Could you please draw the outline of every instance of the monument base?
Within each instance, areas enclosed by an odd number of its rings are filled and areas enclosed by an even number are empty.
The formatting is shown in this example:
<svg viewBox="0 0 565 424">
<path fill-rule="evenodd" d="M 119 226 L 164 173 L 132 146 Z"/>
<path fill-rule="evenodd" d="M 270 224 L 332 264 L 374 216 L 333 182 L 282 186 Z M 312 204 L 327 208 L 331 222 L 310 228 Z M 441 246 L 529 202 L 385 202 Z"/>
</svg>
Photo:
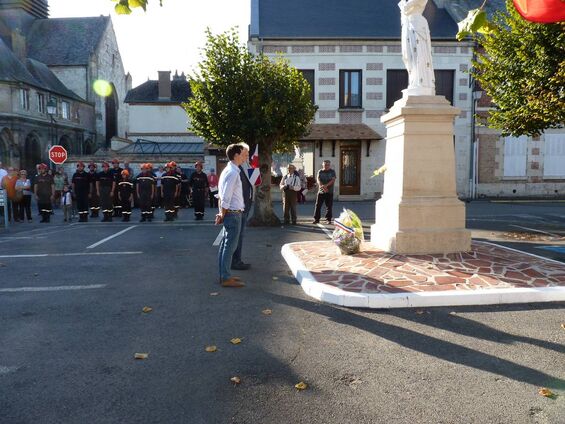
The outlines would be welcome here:
<svg viewBox="0 0 565 424">
<path fill-rule="evenodd" d="M 376 204 L 375 224 L 371 228 L 371 243 L 382 250 L 402 254 L 416 254 L 449 253 L 467 251 L 471 246 L 471 232 L 465 229 L 465 204 L 458 200 L 455 187 L 455 158 L 453 142 L 453 119 L 460 111 L 453 107 L 441 96 L 412 96 L 408 95 L 397 101 L 389 113 L 381 118 L 387 128 L 386 167 L 383 197 Z"/>
</svg>

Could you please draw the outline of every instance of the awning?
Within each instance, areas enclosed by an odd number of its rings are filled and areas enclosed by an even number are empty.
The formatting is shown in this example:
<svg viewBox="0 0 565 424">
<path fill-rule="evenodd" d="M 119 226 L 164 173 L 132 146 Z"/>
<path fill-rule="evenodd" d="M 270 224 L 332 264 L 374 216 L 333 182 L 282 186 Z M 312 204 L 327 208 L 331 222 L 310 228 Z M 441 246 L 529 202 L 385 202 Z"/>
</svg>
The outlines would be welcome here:
<svg viewBox="0 0 565 424">
<path fill-rule="evenodd" d="M 301 138 L 300 141 L 336 140 L 381 140 L 383 138 L 366 124 L 312 124 L 310 128 L 310 133 Z"/>
<path fill-rule="evenodd" d="M 184 142 L 156 142 L 144 140 L 139 140 L 117 151 L 118 154 L 136 154 L 159 155 L 198 155 L 200 156 L 204 154 L 204 143 Z"/>
</svg>

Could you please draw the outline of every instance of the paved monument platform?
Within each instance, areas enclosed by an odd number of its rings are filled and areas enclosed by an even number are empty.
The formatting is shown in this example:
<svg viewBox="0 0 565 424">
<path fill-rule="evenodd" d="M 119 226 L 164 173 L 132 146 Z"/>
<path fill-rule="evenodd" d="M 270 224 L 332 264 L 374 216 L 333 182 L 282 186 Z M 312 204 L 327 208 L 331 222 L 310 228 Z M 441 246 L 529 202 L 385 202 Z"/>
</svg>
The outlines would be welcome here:
<svg viewBox="0 0 565 424">
<path fill-rule="evenodd" d="M 383 308 L 450 306 L 565 301 L 565 264 L 486 242 L 473 241 L 470 252 L 461 253 L 420 255 L 403 255 L 387 253 L 368 243 L 363 244 L 360 253 L 353 255 L 342 255 L 332 241 L 314 241 L 287 244 L 282 247 L 282 254 L 297 280 L 308 295 L 325 302 L 348 307 Z"/>
</svg>

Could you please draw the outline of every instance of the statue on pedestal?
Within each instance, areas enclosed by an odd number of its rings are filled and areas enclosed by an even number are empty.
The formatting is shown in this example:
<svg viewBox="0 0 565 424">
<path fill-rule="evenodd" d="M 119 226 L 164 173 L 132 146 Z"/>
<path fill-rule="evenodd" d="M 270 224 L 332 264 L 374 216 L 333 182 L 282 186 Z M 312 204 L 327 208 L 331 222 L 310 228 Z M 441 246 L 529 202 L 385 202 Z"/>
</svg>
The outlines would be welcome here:
<svg viewBox="0 0 565 424">
<path fill-rule="evenodd" d="M 407 89 L 403 91 L 404 95 L 435 95 L 435 83 L 432 59 L 431 41 L 429 29 L 427 21 L 422 15 L 428 0 L 401 0 L 398 5 L 401 11 L 402 35 L 401 33 L 402 56 L 409 75 L 409 84 Z"/>
</svg>

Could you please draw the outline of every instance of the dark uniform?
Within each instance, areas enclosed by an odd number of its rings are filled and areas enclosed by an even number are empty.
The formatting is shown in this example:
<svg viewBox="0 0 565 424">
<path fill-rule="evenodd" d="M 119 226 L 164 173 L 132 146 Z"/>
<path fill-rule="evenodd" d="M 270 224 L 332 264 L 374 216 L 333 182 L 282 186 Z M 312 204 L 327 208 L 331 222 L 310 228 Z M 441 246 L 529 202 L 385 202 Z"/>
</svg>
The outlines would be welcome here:
<svg viewBox="0 0 565 424">
<path fill-rule="evenodd" d="M 156 179 L 149 171 L 145 170 L 136 177 L 136 187 L 140 209 L 141 209 L 141 218 L 140 222 L 151 221 L 153 214 L 152 205 L 156 183 Z"/>
<path fill-rule="evenodd" d="M 198 170 L 192 174 L 189 181 L 189 185 L 192 190 L 192 196 L 194 207 L 194 212 L 196 220 L 202 220 L 204 216 L 206 197 L 206 191 L 209 186 L 208 181 L 207 175 L 203 172 Z"/>
<path fill-rule="evenodd" d="M 50 216 L 53 211 L 52 207 L 52 203 L 51 199 L 53 195 L 53 191 L 54 183 L 53 177 L 47 174 L 43 174 L 39 173 L 35 178 L 35 193 L 37 194 L 38 208 L 42 217 L 41 223 L 48 223 L 50 220 Z"/>
<path fill-rule="evenodd" d="M 90 218 L 96 218 L 99 216 L 100 206 L 100 200 L 96 188 L 97 175 L 95 166 L 89 165 L 90 170 L 88 174 L 90 179 L 90 197 L 89 201 L 90 211 Z"/>
<path fill-rule="evenodd" d="M 113 212 L 114 216 L 121 216 L 121 209 L 122 207 L 120 202 L 118 198 L 118 194 L 116 190 L 114 193 L 113 200 Z M 120 182 L 121 178 L 121 173 L 123 169 L 122 168 L 118 166 L 119 167 L 112 167 L 110 170 L 114 178 L 115 183 L 117 184 Z M 112 164 L 119 164 L 118 160 L 114 160 L 113 159 Z"/>
<path fill-rule="evenodd" d="M 190 188 L 189 179 L 184 172 L 181 171 L 176 173 L 180 180 L 180 200 L 178 204 L 183 208 L 186 208 L 190 206 L 189 202 Z"/>
<path fill-rule="evenodd" d="M 131 199 L 134 192 L 134 185 L 127 177 L 118 183 L 118 195 L 121 203 L 123 220 L 125 222 L 129 222 L 131 215 Z"/>
<path fill-rule="evenodd" d="M 161 179 L 161 186 L 163 193 L 163 198 L 165 213 L 165 221 L 171 221 L 174 219 L 176 211 L 175 205 L 177 197 L 179 190 L 179 186 L 181 182 L 179 177 L 175 170 L 170 170 L 164 174 Z"/>
<path fill-rule="evenodd" d="M 90 179 L 89 174 L 84 171 L 79 170 L 75 172 L 72 178 L 73 192 L 75 196 L 77 203 L 77 208 L 79 216 L 79 222 L 88 222 L 88 213 L 89 206 L 88 206 L 90 190 Z"/>
<path fill-rule="evenodd" d="M 102 221 L 105 222 L 111 222 L 113 213 L 115 192 L 115 178 L 113 173 L 109 170 L 103 171 L 97 174 L 97 186 L 100 197 L 100 204 L 104 217 Z"/>
</svg>

